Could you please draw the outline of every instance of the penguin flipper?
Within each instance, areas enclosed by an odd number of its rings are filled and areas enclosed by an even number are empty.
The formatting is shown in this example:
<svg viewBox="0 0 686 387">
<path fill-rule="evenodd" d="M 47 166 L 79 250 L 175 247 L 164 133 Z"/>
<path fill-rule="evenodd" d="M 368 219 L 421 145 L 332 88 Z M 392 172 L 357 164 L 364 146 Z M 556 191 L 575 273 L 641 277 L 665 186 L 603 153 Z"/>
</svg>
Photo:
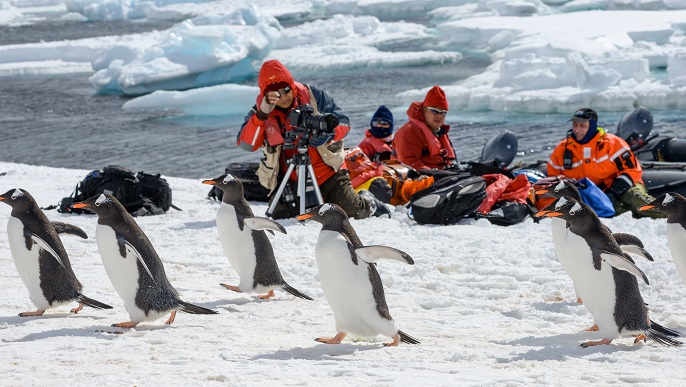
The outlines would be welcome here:
<svg viewBox="0 0 686 387">
<path fill-rule="evenodd" d="M 612 253 L 606 251 L 602 251 L 600 255 L 602 259 L 606 262 L 611 266 L 619 270 L 623 270 L 628 272 L 634 275 L 639 278 L 643 279 L 645 283 L 649 285 L 648 277 L 634 264 L 628 260 L 623 256 Z"/>
<path fill-rule="evenodd" d="M 294 296 L 304 299 L 309 300 L 313 300 L 313 299 L 284 282 L 281 286 L 281 289 Z"/>
<path fill-rule="evenodd" d="M 66 267 L 65 266 L 62 260 L 52 247 L 46 242 L 41 238 L 35 234 L 31 234 L 31 239 L 43 249 L 45 250 L 53 256 L 64 269 Z"/>
<path fill-rule="evenodd" d="M 270 219 L 265 218 L 261 217 L 246 217 L 243 221 L 245 226 L 246 226 L 252 230 L 272 230 L 287 234 L 286 229 L 280 224 Z"/>
<path fill-rule="evenodd" d="M 63 222 L 55 221 L 51 221 L 52 224 L 58 234 L 70 234 L 78 236 L 84 239 L 88 239 L 87 233 L 80 228 L 74 225 Z"/>
<path fill-rule="evenodd" d="M 77 298 L 78 302 L 87 306 L 97 309 L 113 309 L 113 307 L 109 305 L 102 303 L 98 301 L 85 296 L 81 294 L 79 294 Z"/>
<path fill-rule="evenodd" d="M 153 281 L 153 283 L 156 283 L 155 279 L 152 274 L 150 270 L 144 260 L 142 256 L 132 244 L 127 241 L 122 237 L 118 238 L 118 242 L 120 245 L 120 250 L 123 246 L 124 250 L 122 253 L 122 257 L 126 258 L 130 254 L 136 258 L 142 265 Z"/>
<path fill-rule="evenodd" d="M 411 336 L 410 336 L 402 331 L 398 330 L 398 333 L 400 337 L 400 341 L 409 344 L 420 344 L 420 341 L 415 338 Z"/>
<path fill-rule="evenodd" d="M 414 260 L 406 253 L 400 250 L 391 247 L 378 245 L 371 245 L 373 246 L 356 247 L 355 252 L 359 258 L 368 263 L 375 263 L 381 259 L 386 259 L 398 261 L 412 265 L 414 264 Z"/>
<path fill-rule="evenodd" d="M 621 248 L 623 252 L 640 256 L 650 261 L 654 261 L 653 257 L 645 250 L 642 241 L 637 237 L 633 235 L 625 233 L 613 233 L 612 235 L 615 240 Z"/>
<path fill-rule="evenodd" d="M 213 310 L 202 307 L 182 301 L 179 301 L 179 307 L 176 309 L 179 311 L 190 314 L 218 314 L 218 312 Z"/>
</svg>

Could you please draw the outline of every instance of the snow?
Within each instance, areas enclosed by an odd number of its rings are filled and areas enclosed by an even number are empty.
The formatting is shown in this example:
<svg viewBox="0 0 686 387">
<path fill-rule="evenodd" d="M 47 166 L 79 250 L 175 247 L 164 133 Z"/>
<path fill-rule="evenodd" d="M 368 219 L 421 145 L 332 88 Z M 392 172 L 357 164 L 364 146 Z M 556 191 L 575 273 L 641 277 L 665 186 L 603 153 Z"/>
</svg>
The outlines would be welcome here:
<svg viewBox="0 0 686 387">
<path fill-rule="evenodd" d="M 378 263 L 390 312 L 402 330 L 419 339 L 422 344 L 386 348 L 381 345 L 391 340 L 383 336 L 357 340 L 348 338 L 340 345 L 318 344 L 312 339 L 336 334 L 333 314 L 325 300 L 313 254 L 320 225 L 312 221 L 301 224 L 293 219 L 279 221 L 288 233 L 269 236 L 284 277 L 290 285 L 316 299 L 308 302 L 279 291 L 271 301 L 261 301 L 254 295 L 232 293 L 218 283 L 238 284 L 238 278 L 225 257 L 218 238 L 215 217 L 220 204 L 204 199 L 209 187 L 196 180 L 169 177 L 175 205 L 184 211 L 171 210 L 162 216 L 136 218 L 162 258 L 168 277 L 184 300 L 220 311 L 212 316 L 178 314 L 173 326 L 164 326 L 164 319 L 128 330 L 109 326 L 129 319 L 104 270 L 95 240 L 96 216 L 60 214 L 53 210 L 46 212 L 50 219 L 78 225 L 91 237 L 87 241 L 70 235 L 62 238 L 76 274 L 84 286 L 83 294 L 115 307 L 111 310 L 84 309 L 77 315 L 70 315 L 71 304 L 49 311 L 42 317 L 17 318 L 18 312 L 34 310 L 12 261 L 5 226 L 0 227 L 0 332 L 0 371 L 7 386 L 49 385 L 63 379 L 76 386 L 109 385 L 370 385 L 492 385 L 629 384 L 679 385 L 685 382 L 683 349 L 662 347 L 653 342 L 634 344 L 631 337 L 618 338 L 611 345 L 582 349 L 579 343 L 600 338 L 595 333 L 580 332 L 593 323 L 584 306 L 576 304 L 571 281 L 554 256 L 549 219 L 537 224 L 530 219 L 513 227 L 497 227 L 484 220 L 453 226 L 421 226 L 408 219 L 402 207 L 395 208 L 392 218 L 350 220 L 365 245 L 384 244 L 405 251 L 416 261 L 414 266 L 391 261 Z M 639 235 L 656 262 L 637 258 L 636 265 L 647 274 L 651 284 L 638 283 L 653 320 L 685 334 L 686 318 L 682 311 L 686 289 L 676 270 L 666 243 L 666 221 L 621 216 L 602 220 L 614 231 Z M 90 171 L 52 168 L 0 162 L 0 186 L 5 190 L 20 187 L 28 190 L 42 207 L 57 203 Z M 10 207 L 0 203 L 0 223 L 9 220 Z M 250 203 L 258 216 L 266 211 L 266 203 Z"/>
<path fill-rule="evenodd" d="M 457 0 L 293 0 L 274 6 L 271 1 L 223 0 L 212 1 L 150 0 L 70 0 L 20 1 L 0 2 L 0 25 L 34 24 L 47 20 L 166 20 L 179 22 L 167 30 L 121 36 L 0 46 L 0 76 L 87 72 L 95 92 L 138 96 L 158 90 L 193 90 L 195 97 L 204 92 L 214 94 L 212 87 L 227 84 L 241 84 L 254 77 L 264 59 L 279 59 L 298 77 L 305 74 L 460 62 L 466 55 L 487 55 L 493 63 L 481 73 L 443 86 L 452 110 L 564 113 L 583 105 L 606 111 L 629 111 L 635 103 L 654 109 L 686 109 L 686 2 L 682 0 L 498 0 Z M 206 103 L 211 98 L 188 98 L 182 114 L 232 114 L 221 101 Z M 426 88 L 404 90 L 385 104 L 401 107 L 422 98 L 431 85 Z M 170 110 L 169 99 L 146 98 L 146 109 Z M 423 24 L 415 21 L 420 14 L 429 17 Z"/>
</svg>

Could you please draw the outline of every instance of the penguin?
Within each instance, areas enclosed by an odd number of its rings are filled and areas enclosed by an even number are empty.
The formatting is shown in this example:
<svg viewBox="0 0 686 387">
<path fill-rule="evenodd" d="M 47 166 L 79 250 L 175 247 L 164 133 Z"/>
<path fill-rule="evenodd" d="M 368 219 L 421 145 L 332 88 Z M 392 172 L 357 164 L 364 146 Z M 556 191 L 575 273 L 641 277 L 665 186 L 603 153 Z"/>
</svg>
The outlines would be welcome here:
<svg viewBox="0 0 686 387">
<path fill-rule="evenodd" d="M 131 321 L 111 325 L 115 327 L 132 328 L 141 322 L 154 321 L 171 312 L 166 324 L 170 325 L 174 322 L 177 311 L 193 314 L 217 314 L 216 311 L 191 304 L 181 300 L 176 290 L 167 279 L 162 262 L 149 240 L 131 216 L 114 196 L 104 194 L 100 194 L 73 205 L 74 208 L 88 209 L 98 215 L 98 223 L 96 229 L 96 239 L 104 267 L 116 291 L 123 301 Z"/>
<path fill-rule="evenodd" d="M 584 304 L 592 315 L 603 337 L 603 340 L 586 342 L 580 345 L 585 348 L 590 346 L 610 344 L 612 340 L 626 334 L 637 335 L 635 342 L 650 338 L 661 344 L 669 346 L 678 346 L 684 344 L 672 337 L 680 337 L 679 333 L 666 328 L 650 320 L 648 316 L 648 311 L 640 293 L 637 278 L 641 278 L 645 283 L 649 284 L 647 277 L 621 249 L 607 228 L 602 226 L 600 219 L 589 206 L 568 197 L 561 197 L 552 204 L 554 210 L 545 212 L 542 216 L 549 217 L 557 217 L 565 220 L 569 225 L 569 232 L 577 237 L 567 239 L 569 258 L 579 262 L 579 278 L 577 290 L 584 300 Z"/>
<path fill-rule="evenodd" d="M 220 242 L 230 263 L 237 273 L 240 279 L 239 286 L 224 284 L 219 284 L 231 291 L 249 293 L 268 293 L 258 297 L 262 299 L 268 299 L 274 295 L 274 289 L 278 287 L 294 296 L 308 300 L 313 299 L 287 284 L 282 277 L 274 255 L 272 246 L 264 230 L 277 231 L 287 234 L 285 228 L 275 221 L 260 217 L 255 217 L 249 204 L 243 196 L 243 184 L 232 175 L 226 174 L 211 180 L 204 180 L 203 184 L 212 185 L 222 190 L 223 195 L 216 219 Z"/>
<path fill-rule="evenodd" d="M 8 191 L 0 196 L 1 201 L 11 206 L 12 210 L 7 226 L 7 233 L 11 251 L 15 265 L 24 284 L 29 292 L 29 297 L 37 309 L 33 312 L 23 312 L 18 315 L 22 317 L 35 316 L 42 316 L 46 310 L 75 301 L 79 303 L 78 307 L 71 309 L 71 313 L 78 313 L 85 306 L 101 309 L 112 309 L 111 306 L 84 296 L 81 292 L 83 287 L 73 272 L 67 253 L 58 235 L 62 233 L 77 235 L 87 239 L 85 232 L 76 226 L 61 222 L 50 222 L 31 195 L 25 190 L 17 188 Z"/>
<path fill-rule="evenodd" d="M 680 194 L 671 192 L 663 194 L 650 203 L 639 208 L 640 212 L 653 209 L 667 214 L 667 239 L 673 260 L 682 281 L 686 282 L 686 198 Z"/>
<path fill-rule="evenodd" d="M 351 225 L 345 212 L 335 204 L 326 203 L 316 207 L 309 212 L 295 217 L 299 220 L 313 220 L 323 224 L 316 244 L 315 253 L 321 284 L 327 300 L 335 315 L 337 334 L 332 338 L 317 338 L 316 341 L 328 344 L 339 344 L 349 333 L 359 337 L 371 337 L 381 334 L 392 338 L 393 342 L 384 344 L 386 346 L 397 346 L 400 341 L 411 344 L 419 344 L 418 340 L 399 330 L 396 323 L 391 316 L 386 303 L 383 286 L 375 264 L 380 259 L 386 258 L 413 265 L 415 261 L 407 254 L 394 248 L 382 246 L 363 246 L 359 238 Z"/>
<path fill-rule="evenodd" d="M 569 233 L 567 222 L 559 218 L 553 218 L 551 222 L 552 236 L 556 255 L 562 267 L 568 274 L 572 280 L 577 298 L 577 303 L 583 303 L 576 288 L 577 276 L 577 271 L 575 265 L 577 261 L 568 257 L 566 243 Z M 582 201 L 580 193 L 572 181 L 568 180 L 561 180 L 559 183 L 550 185 L 535 192 L 538 195 L 558 199 L 564 196 L 570 197 L 578 202 Z M 625 252 L 637 255 L 652 261 L 655 259 L 646 251 L 642 242 L 639 238 L 630 234 L 622 233 L 612 233 L 612 236 L 622 249 Z M 605 225 L 601 223 L 601 227 L 608 229 Z M 588 330 L 595 330 L 594 326 Z"/>
</svg>

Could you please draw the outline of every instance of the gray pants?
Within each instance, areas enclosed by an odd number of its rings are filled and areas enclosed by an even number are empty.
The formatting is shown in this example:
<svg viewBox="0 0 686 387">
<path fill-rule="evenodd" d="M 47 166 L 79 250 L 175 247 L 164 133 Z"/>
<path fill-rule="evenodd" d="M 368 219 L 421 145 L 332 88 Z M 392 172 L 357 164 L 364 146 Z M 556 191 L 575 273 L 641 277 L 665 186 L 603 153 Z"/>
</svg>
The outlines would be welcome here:
<svg viewBox="0 0 686 387">
<path fill-rule="evenodd" d="M 347 171 L 340 170 L 320 185 L 320 190 L 325 203 L 333 203 L 339 205 L 346 213 L 350 218 L 361 219 L 371 216 L 370 204 L 365 200 L 358 196 L 353 188 Z M 296 202 L 295 205 L 291 205 L 285 204 L 282 199 L 276 206 L 272 215 L 272 219 L 280 219 L 291 218 L 299 215 L 299 207 Z M 296 192 L 296 183 L 292 181 L 288 181 L 291 186 L 292 192 Z"/>
</svg>

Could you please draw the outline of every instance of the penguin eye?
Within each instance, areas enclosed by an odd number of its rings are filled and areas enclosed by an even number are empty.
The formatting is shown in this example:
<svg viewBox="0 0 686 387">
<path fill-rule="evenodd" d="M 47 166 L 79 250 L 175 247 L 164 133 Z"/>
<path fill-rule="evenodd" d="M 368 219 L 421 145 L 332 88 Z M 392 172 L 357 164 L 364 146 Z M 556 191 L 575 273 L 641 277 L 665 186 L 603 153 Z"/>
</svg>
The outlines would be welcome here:
<svg viewBox="0 0 686 387">
<path fill-rule="evenodd" d="M 582 207 L 577 203 L 569 210 L 569 214 L 572 215 L 574 215 L 581 210 L 582 210 Z"/>
<path fill-rule="evenodd" d="M 319 213 L 320 216 L 323 216 L 325 212 L 326 212 L 331 208 L 330 204 L 326 203 L 320 208 Z"/>
<path fill-rule="evenodd" d="M 18 197 L 23 196 L 24 196 L 24 194 L 21 190 L 17 189 L 15 189 L 15 190 L 11 196 L 12 201 L 13 200 L 16 200 Z"/>
<path fill-rule="evenodd" d="M 671 203 L 674 199 L 674 197 L 668 194 L 666 194 L 664 199 L 662 203 L 663 206 L 666 206 Z"/>
<path fill-rule="evenodd" d="M 96 207 L 97 206 L 101 206 L 100 205 L 108 202 L 109 200 L 105 195 L 101 194 L 95 202 Z"/>
</svg>

